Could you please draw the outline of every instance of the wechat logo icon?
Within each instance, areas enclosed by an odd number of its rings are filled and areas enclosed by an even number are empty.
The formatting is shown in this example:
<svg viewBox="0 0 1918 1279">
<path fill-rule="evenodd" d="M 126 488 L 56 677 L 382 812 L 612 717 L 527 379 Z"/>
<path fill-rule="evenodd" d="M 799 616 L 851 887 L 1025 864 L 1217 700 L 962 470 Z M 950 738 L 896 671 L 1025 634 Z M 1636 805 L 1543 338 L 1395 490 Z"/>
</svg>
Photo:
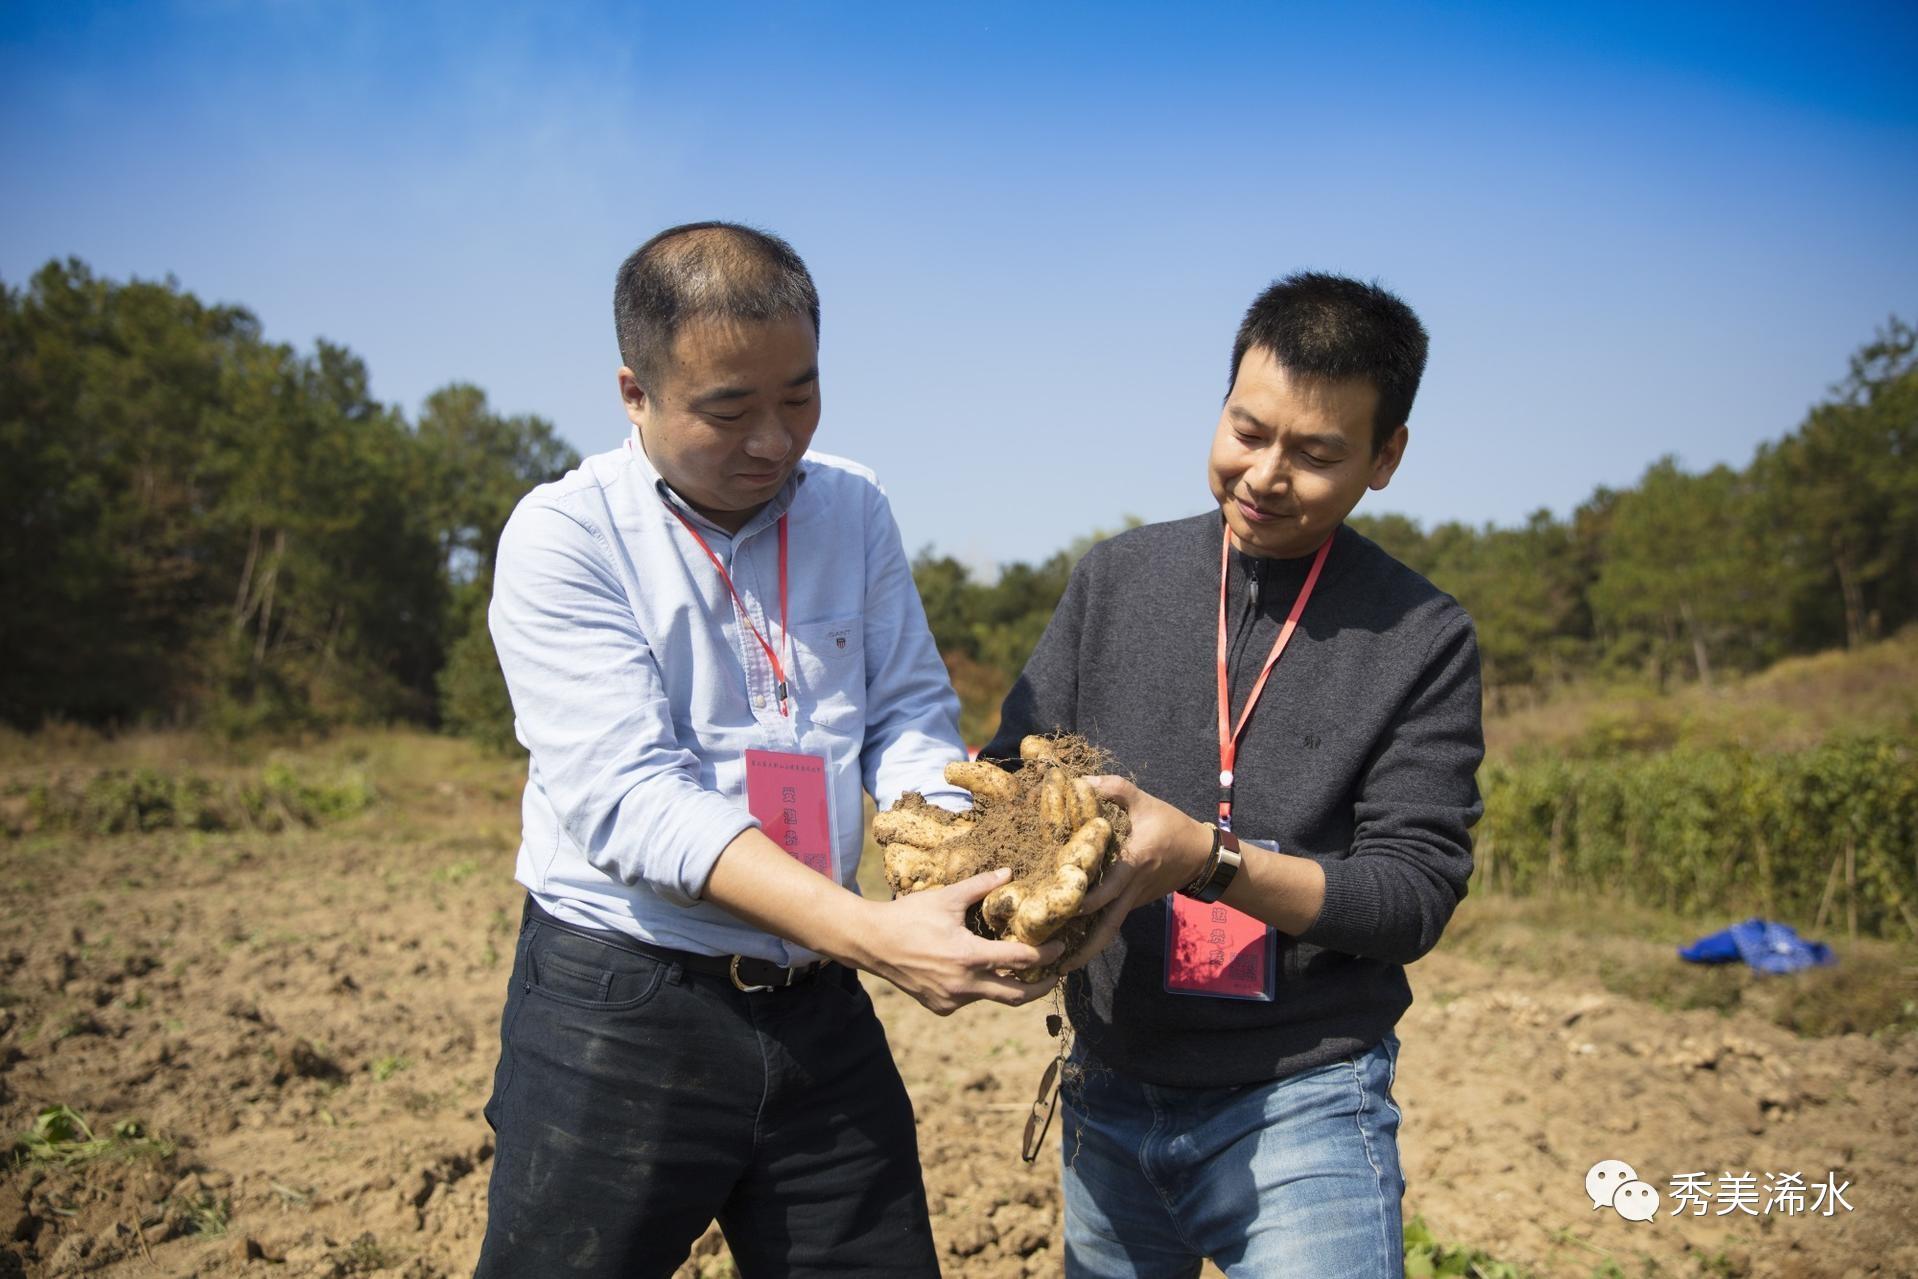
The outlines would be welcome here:
<svg viewBox="0 0 1918 1279">
<path fill-rule="evenodd" d="M 1585 1178 L 1586 1193 L 1591 1200 L 1593 1212 L 1609 1206 L 1626 1220 L 1643 1222 L 1655 1218 L 1659 1207 L 1660 1195 L 1656 1188 L 1639 1179 L 1634 1169 L 1623 1160 L 1607 1159 L 1595 1163 L 1588 1171 Z"/>
</svg>

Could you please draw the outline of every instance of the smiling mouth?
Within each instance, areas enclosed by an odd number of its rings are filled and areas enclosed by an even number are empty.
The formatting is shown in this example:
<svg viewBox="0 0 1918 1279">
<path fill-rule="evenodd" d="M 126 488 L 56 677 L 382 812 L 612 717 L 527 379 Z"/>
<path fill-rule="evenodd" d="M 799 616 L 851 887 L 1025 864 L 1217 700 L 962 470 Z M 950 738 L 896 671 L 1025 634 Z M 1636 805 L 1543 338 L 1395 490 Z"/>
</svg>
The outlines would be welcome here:
<svg viewBox="0 0 1918 1279">
<path fill-rule="evenodd" d="M 1242 499 L 1234 498 L 1235 502 L 1242 514 L 1251 523 L 1266 523 L 1275 521 L 1282 518 L 1279 514 L 1266 511 Z"/>
</svg>

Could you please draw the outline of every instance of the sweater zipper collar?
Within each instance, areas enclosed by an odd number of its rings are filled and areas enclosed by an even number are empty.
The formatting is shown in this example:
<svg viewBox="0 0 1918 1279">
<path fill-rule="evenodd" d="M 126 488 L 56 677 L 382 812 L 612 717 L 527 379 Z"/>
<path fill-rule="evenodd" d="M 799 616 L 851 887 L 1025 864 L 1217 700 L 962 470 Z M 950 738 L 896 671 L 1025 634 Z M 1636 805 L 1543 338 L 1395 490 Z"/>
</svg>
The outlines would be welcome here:
<svg viewBox="0 0 1918 1279">
<path fill-rule="evenodd" d="M 1245 575 L 1244 587 L 1240 593 L 1241 602 L 1234 628 L 1234 636 L 1228 663 L 1228 685 L 1236 684 L 1236 676 L 1247 644 L 1255 628 L 1260 612 L 1260 602 L 1265 573 L 1265 562 L 1258 557 L 1236 554 L 1235 558 L 1243 568 Z"/>
</svg>

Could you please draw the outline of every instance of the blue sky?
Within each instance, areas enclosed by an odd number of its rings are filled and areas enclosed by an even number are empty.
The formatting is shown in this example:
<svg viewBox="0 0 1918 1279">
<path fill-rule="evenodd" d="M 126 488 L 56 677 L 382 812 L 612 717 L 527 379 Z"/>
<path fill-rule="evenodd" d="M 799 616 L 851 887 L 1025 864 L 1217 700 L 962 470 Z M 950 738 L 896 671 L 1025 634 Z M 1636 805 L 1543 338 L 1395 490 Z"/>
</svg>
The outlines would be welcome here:
<svg viewBox="0 0 1918 1279">
<path fill-rule="evenodd" d="M 1039 558 L 1090 529 L 1205 509 L 1204 459 L 1239 312 L 1266 281 L 1302 266 L 1380 278 L 1422 313 L 1434 341 L 1405 468 L 1361 509 L 1508 524 L 1543 506 L 1563 514 L 1600 484 L 1625 485 L 1666 451 L 1693 467 L 1746 462 L 1757 444 L 1793 428 L 1890 312 L 1918 319 L 1918 7 L 1726 6 L 796 4 L 566 5 L 274 3 L 0 4 L 0 278 L 16 287 L 47 258 L 73 253 L 113 278 L 173 276 L 203 298 L 247 304 L 280 341 L 343 341 L 369 362 L 377 395 L 408 410 L 452 379 L 479 383 L 502 411 L 540 413 L 585 452 L 620 438 L 609 290 L 619 258 L 665 224 L 715 216 L 779 231 L 806 257 L 822 289 L 825 419 L 816 443 L 878 469 L 911 549 L 929 545 L 976 563 Z"/>
</svg>

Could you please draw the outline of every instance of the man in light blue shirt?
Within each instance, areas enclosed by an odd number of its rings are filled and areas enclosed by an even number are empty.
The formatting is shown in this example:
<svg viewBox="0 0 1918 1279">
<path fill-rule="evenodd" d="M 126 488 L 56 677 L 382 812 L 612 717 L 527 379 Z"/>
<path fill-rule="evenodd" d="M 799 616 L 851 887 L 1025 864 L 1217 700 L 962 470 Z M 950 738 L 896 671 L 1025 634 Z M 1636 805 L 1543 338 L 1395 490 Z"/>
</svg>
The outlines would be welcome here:
<svg viewBox="0 0 1918 1279">
<path fill-rule="evenodd" d="M 1003 974 L 1053 961 L 1058 951 L 974 936 L 963 915 L 1009 872 L 879 904 L 856 893 L 865 793 L 886 808 L 907 788 L 959 807 L 967 796 L 943 782 L 943 765 L 962 757 L 953 695 L 924 618 L 887 500 L 867 469 L 807 448 L 819 420 L 818 301 L 809 273 L 784 241 L 740 226 L 705 222 L 661 232 L 622 265 L 614 298 L 630 439 L 524 498 L 501 536 L 490 625 L 530 762 L 516 877 L 530 892 L 502 1025 L 502 1053 L 487 1114 L 498 1135 L 480 1275 L 669 1275 L 710 1221 L 718 1219 L 743 1273 L 937 1274 L 908 1101 L 855 969 L 878 974 L 942 1015 L 978 998 L 1019 1005 L 1048 991 Z"/>
</svg>

